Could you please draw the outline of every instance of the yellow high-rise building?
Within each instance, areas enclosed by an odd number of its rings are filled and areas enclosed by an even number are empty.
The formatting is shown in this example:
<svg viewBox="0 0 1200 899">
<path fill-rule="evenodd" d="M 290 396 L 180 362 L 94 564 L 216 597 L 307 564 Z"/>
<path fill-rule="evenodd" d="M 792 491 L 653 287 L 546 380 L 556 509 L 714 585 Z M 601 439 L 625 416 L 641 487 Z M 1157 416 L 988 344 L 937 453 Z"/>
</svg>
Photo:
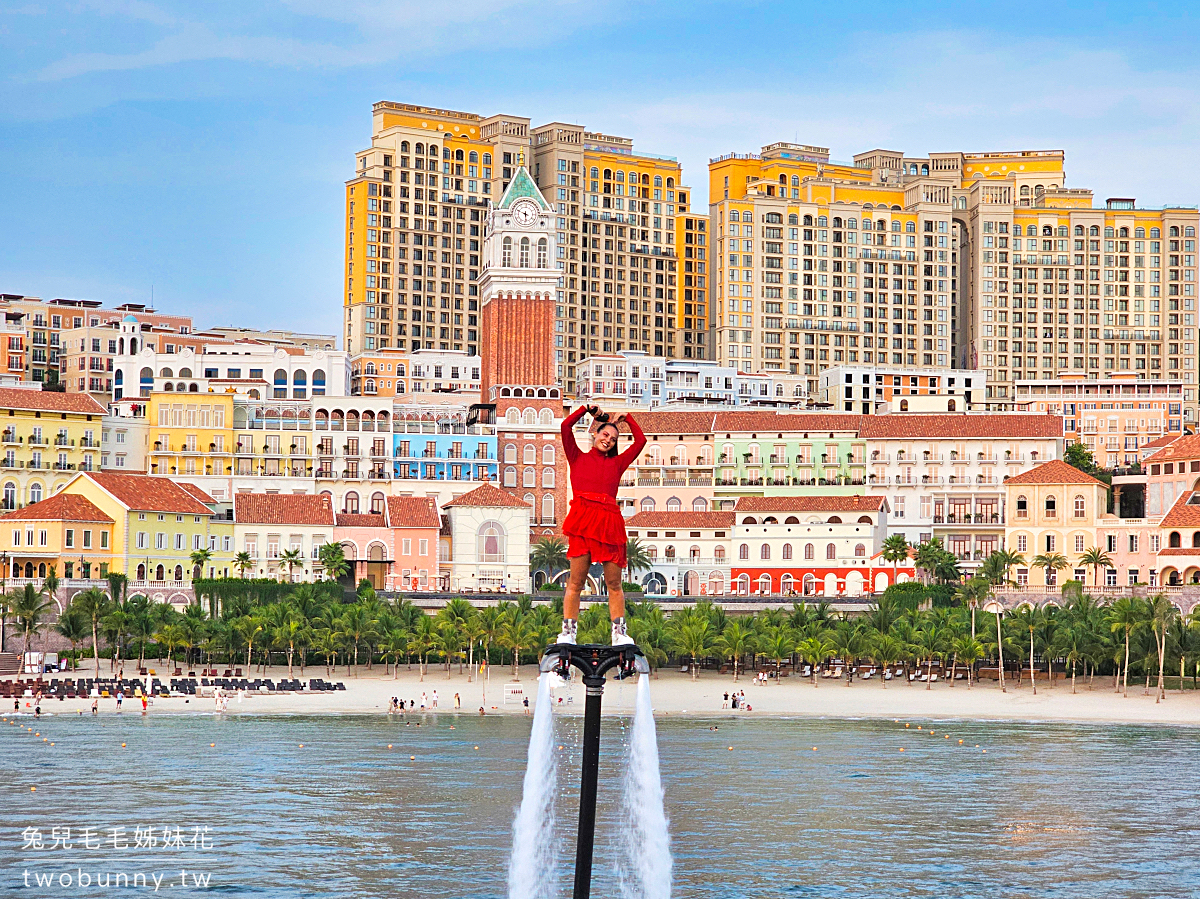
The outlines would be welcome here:
<svg viewBox="0 0 1200 899">
<path fill-rule="evenodd" d="M 1064 152 L 935 153 L 919 158 L 881 149 L 859 154 L 849 163 L 832 162 L 826 148 L 778 142 L 755 154 L 729 154 L 710 161 L 711 226 L 716 243 L 712 327 L 716 359 L 748 371 L 783 370 L 806 376 L 814 396 L 820 372 L 839 362 L 976 369 L 985 373 L 990 399 L 1012 397 L 1014 381 L 1079 373 L 1092 379 L 1129 370 L 1149 379 L 1184 378 L 1184 422 L 1196 422 L 1197 321 L 1196 298 L 1196 207 L 1138 208 L 1132 199 L 1110 199 L 1095 209 L 1091 191 L 1065 188 Z"/>
<path fill-rule="evenodd" d="M 383 101 L 374 105 L 371 147 L 357 153 L 356 173 L 346 186 L 345 327 L 346 348 L 353 356 L 385 349 L 479 352 L 479 280 L 486 207 L 500 199 L 518 165 L 524 163 L 554 209 L 560 277 L 557 294 L 555 348 L 559 379 L 566 385 L 574 384 L 575 365 L 591 354 L 633 349 L 664 357 L 689 354 L 708 338 L 698 326 L 688 340 L 681 335 L 687 318 L 704 322 L 702 315 L 685 316 L 679 292 L 677 244 L 681 215 L 688 211 L 689 190 L 681 185 L 681 167 L 675 159 L 634 152 L 631 140 L 556 122 L 532 129 L 528 118 L 504 115 L 489 116 Z"/>
</svg>

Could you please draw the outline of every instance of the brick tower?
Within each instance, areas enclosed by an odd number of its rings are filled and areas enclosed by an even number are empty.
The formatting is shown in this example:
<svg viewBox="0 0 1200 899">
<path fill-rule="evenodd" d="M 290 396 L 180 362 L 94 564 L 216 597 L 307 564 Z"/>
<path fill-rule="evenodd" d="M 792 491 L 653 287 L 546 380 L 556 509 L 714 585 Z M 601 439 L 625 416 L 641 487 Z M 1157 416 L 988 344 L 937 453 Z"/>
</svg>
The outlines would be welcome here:
<svg viewBox="0 0 1200 899">
<path fill-rule="evenodd" d="M 563 397 L 558 386 L 553 342 L 558 273 L 553 211 L 522 164 L 517 170 L 499 204 L 489 208 L 483 251 L 484 266 L 480 283 L 481 309 L 481 402 L 494 405 L 498 437 L 500 485 L 526 500 L 533 507 L 532 528 L 535 537 L 555 532 L 566 513 L 568 473 L 557 429 L 563 414 Z"/>
</svg>

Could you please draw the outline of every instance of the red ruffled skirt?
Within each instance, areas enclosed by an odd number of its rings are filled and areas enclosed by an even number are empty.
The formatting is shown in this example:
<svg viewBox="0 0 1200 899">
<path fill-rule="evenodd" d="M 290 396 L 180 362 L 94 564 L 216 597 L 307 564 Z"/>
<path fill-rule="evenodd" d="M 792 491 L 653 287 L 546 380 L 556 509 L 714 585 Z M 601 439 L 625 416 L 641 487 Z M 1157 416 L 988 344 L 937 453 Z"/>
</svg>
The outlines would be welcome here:
<svg viewBox="0 0 1200 899">
<path fill-rule="evenodd" d="M 582 492 L 574 494 L 570 504 L 570 510 L 563 524 L 563 532 L 569 539 L 568 558 L 590 554 L 592 563 L 615 562 L 624 568 L 627 561 L 627 540 L 623 517 L 614 498 L 605 494 Z"/>
</svg>

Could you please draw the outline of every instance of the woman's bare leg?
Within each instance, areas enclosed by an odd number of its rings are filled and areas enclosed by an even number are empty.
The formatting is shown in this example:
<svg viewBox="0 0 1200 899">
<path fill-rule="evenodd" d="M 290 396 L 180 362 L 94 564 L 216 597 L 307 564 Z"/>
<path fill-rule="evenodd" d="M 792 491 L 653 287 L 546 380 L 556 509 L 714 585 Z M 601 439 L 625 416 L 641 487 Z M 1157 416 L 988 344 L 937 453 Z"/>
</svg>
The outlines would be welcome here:
<svg viewBox="0 0 1200 899">
<path fill-rule="evenodd" d="M 564 592 L 563 615 L 564 619 L 577 621 L 579 617 L 580 597 L 591 563 L 590 553 L 568 559 L 570 566 L 570 571 L 566 588 Z"/>
<path fill-rule="evenodd" d="M 614 621 L 625 617 L 625 602 L 623 592 L 621 567 L 616 562 L 603 562 L 604 579 L 608 592 L 608 602 L 610 614 L 610 619 Z"/>
</svg>

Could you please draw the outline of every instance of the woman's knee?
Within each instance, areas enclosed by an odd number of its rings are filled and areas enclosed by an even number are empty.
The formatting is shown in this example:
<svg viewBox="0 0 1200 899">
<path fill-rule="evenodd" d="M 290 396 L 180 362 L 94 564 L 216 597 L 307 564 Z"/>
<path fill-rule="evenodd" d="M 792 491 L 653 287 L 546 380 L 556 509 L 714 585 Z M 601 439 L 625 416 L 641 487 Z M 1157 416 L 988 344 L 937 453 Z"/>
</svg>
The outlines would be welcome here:
<svg viewBox="0 0 1200 899">
<path fill-rule="evenodd" d="M 604 578 L 606 585 L 610 591 L 620 589 L 622 585 L 621 575 L 619 571 L 613 572 L 605 571 Z"/>
</svg>

